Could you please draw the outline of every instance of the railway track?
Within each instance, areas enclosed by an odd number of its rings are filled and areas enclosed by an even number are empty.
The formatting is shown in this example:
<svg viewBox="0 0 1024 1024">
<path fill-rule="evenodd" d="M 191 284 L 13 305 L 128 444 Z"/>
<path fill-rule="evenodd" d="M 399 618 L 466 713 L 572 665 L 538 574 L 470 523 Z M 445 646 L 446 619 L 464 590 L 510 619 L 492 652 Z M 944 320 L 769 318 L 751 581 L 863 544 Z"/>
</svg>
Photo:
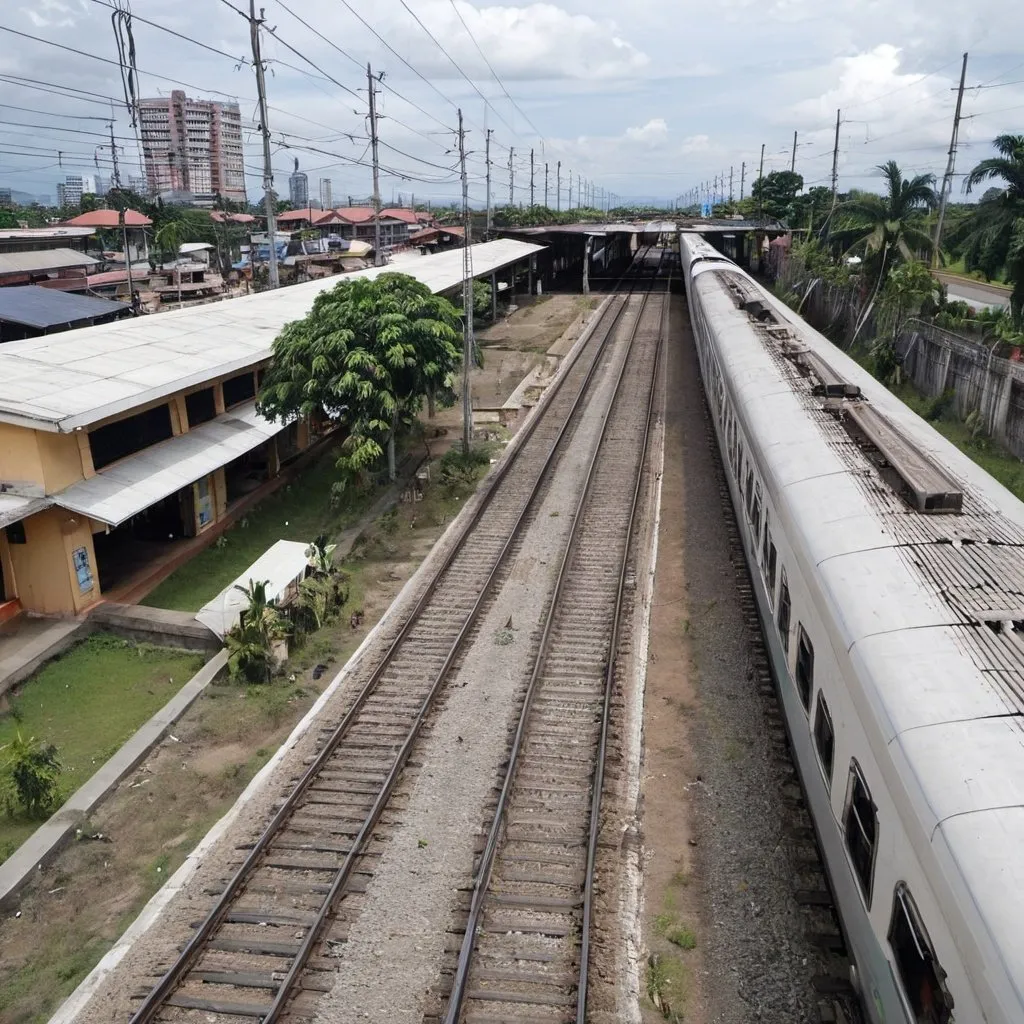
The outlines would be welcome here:
<svg viewBox="0 0 1024 1024">
<path fill-rule="evenodd" d="M 632 583 L 630 550 L 651 426 L 661 348 L 668 311 L 668 296 L 647 295 L 631 331 L 630 346 L 636 350 L 625 360 L 582 491 L 524 699 L 487 840 L 477 866 L 466 926 L 446 1008 L 440 1018 L 446 1024 L 499 1024 L 586 1021 L 591 928 L 602 793 L 623 602 Z"/>
<path fill-rule="evenodd" d="M 365 888 L 379 853 L 378 833 L 393 813 L 393 799 L 414 748 L 483 609 L 490 600 L 559 459 L 573 439 L 587 401 L 617 362 L 614 342 L 631 313 L 630 289 L 610 299 L 590 334 L 526 428 L 519 449 L 497 471 L 472 516 L 336 726 L 325 734 L 321 747 L 181 951 L 132 1016 L 132 1024 L 166 1021 L 276 1020 L 313 1016 L 317 994 L 330 990 L 337 963 L 329 955 L 333 941 L 343 938 L 351 899 Z M 606 445 L 618 443 L 618 435 L 605 428 Z"/>
</svg>

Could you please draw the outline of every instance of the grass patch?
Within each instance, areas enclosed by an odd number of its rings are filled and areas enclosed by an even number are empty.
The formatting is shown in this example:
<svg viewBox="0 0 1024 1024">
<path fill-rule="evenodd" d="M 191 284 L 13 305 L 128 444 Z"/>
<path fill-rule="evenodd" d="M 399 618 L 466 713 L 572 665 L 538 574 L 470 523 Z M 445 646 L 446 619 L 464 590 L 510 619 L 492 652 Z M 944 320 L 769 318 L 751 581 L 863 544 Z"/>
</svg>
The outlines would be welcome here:
<svg viewBox="0 0 1024 1024">
<path fill-rule="evenodd" d="M 202 655 L 145 645 L 135 645 L 108 634 L 96 633 L 47 665 L 18 688 L 7 713 L 0 717 L 0 747 L 18 734 L 56 745 L 64 770 L 61 781 L 62 800 L 86 781 L 143 723 L 164 705 L 204 663 Z M 39 823 L 0 815 L 0 860 L 4 859 Z"/>
<path fill-rule="evenodd" d="M 676 957 L 651 954 L 648 960 L 646 975 L 646 989 L 648 998 L 667 1020 L 681 1023 L 685 1018 L 685 1008 L 690 988 L 690 980 L 688 968 Z"/>
<path fill-rule="evenodd" d="M 682 949 L 689 950 L 696 948 L 697 942 L 696 936 L 692 929 L 682 926 L 678 926 L 669 930 L 665 935 L 667 940 Z"/>
<path fill-rule="evenodd" d="M 215 542 L 180 567 L 157 586 L 142 603 L 150 606 L 185 611 L 196 611 L 228 585 L 278 540 L 311 541 L 321 532 L 333 536 L 353 522 L 369 502 L 371 495 L 364 493 L 347 495 L 342 506 L 336 508 L 331 501 L 331 487 L 337 480 L 336 453 L 328 452 L 301 472 L 296 478 L 273 493 L 248 512 Z"/>
</svg>

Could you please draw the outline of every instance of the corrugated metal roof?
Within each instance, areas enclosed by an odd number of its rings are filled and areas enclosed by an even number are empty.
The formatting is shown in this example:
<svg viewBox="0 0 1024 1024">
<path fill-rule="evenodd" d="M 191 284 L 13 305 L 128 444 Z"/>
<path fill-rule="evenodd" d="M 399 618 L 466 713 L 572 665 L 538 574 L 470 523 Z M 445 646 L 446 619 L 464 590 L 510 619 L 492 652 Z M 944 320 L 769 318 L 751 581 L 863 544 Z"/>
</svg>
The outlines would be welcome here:
<svg viewBox="0 0 1024 1024">
<path fill-rule="evenodd" d="M 309 562 L 306 552 L 310 545 L 303 542 L 279 540 L 242 574 L 211 601 L 202 607 L 195 617 L 222 639 L 238 621 L 241 612 L 249 607 L 247 592 L 250 581 L 267 582 L 266 593 L 268 601 L 282 602 L 287 595 L 289 589 L 304 577 Z"/>
<path fill-rule="evenodd" d="M 27 497 L 3 492 L 0 496 L 0 528 L 4 528 L 52 505 L 53 501 L 49 498 L 35 497 Z"/>
<path fill-rule="evenodd" d="M 258 414 L 252 401 L 195 428 L 127 458 L 53 496 L 52 501 L 59 506 L 116 527 L 155 503 L 248 452 L 284 429 L 284 424 L 270 422 Z"/>
<path fill-rule="evenodd" d="M 116 313 L 128 309 L 127 304 L 103 298 L 70 294 L 56 290 L 33 285 L 0 287 L 0 320 L 25 326 L 42 329 L 60 324 L 68 324 Z"/>
<path fill-rule="evenodd" d="M 344 278 L 327 278 L 210 305 L 169 311 L 0 346 L 0 420 L 41 429 L 70 431 L 259 362 L 270 356 L 274 338 L 285 324 L 308 313 L 316 296 Z M 413 252 L 400 254 L 390 266 L 359 271 L 350 276 L 372 277 L 391 270 L 409 274 L 439 293 L 457 288 L 462 280 L 462 249 L 457 249 L 424 257 Z M 543 246 L 506 239 L 473 246 L 474 273 L 481 277 L 541 251 Z"/>
<path fill-rule="evenodd" d="M 77 267 L 93 266 L 99 263 L 97 259 L 72 249 L 61 248 L 23 252 L 0 253 L 0 274 L 26 273 Z"/>
</svg>

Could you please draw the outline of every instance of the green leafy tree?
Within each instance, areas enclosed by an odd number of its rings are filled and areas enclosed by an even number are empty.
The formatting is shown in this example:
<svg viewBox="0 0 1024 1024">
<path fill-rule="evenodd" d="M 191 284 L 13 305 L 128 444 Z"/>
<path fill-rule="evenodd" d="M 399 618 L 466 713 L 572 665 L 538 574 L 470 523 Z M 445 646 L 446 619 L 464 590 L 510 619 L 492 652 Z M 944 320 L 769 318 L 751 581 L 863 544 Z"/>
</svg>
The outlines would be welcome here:
<svg viewBox="0 0 1024 1024">
<path fill-rule="evenodd" d="M 823 227 L 833 206 L 831 189 L 824 186 L 814 186 L 802 194 L 794 197 L 786 214 L 787 221 L 793 229 L 807 228 L 811 231 Z"/>
<path fill-rule="evenodd" d="M 0 228 L 4 229 L 11 228 L 17 228 L 19 223 L 17 215 L 12 210 L 0 208 Z"/>
<path fill-rule="evenodd" d="M 785 220 L 798 193 L 803 187 L 803 177 L 795 172 L 787 171 L 774 171 L 754 182 L 751 192 L 755 210 L 765 218 Z"/>
<path fill-rule="evenodd" d="M 241 677 L 252 683 L 266 683 L 270 681 L 273 664 L 273 649 L 276 643 L 285 638 L 288 632 L 286 622 L 272 602 L 268 601 L 266 594 L 267 581 L 250 581 L 247 588 L 235 587 L 248 597 L 248 607 L 241 612 L 238 623 L 226 634 L 225 641 L 228 652 L 228 666 L 230 675 L 235 678 Z"/>
<path fill-rule="evenodd" d="M 349 430 L 338 465 L 343 474 L 341 486 L 366 474 L 382 457 L 386 448 L 389 479 L 395 479 L 395 441 L 401 430 L 410 425 L 424 398 L 432 403 L 436 395 L 450 395 L 450 376 L 459 363 L 460 317 L 456 307 L 407 274 L 385 273 L 372 280 L 361 278 L 345 280 L 318 295 L 308 316 L 286 325 L 274 342 L 273 357 L 259 397 L 260 409 L 271 419 L 323 414 L 342 421 Z"/>
<path fill-rule="evenodd" d="M 59 801 L 59 782 L 62 766 L 55 746 L 41 743 L 34 738 L 25 739 L 19 731 L 12 741 L 0 748 L 0 780 L 3 784 L 3 798 L 8 815 L 13 815 L 19 807 L 30 819 L 41 819 L 47 817 Z"/>
<path fill-rule="evenodd" d="M 982 161 L 974 167 L 965 180 L 964 188 L 968 193 L 985 181 L 1001 181 L 1004 186 L 987 190 L 975 209 L 966 219 L 960 234 L 968 268 L 978 267 L 991 278 L 1002 265 L 1013 288 L 1011 295 L 1011 315 L 1018 326 L 1024 317 L 1024 135 L 1001 135 L 995 139 L 993 145 L 999 155 Z"/>
</svg>

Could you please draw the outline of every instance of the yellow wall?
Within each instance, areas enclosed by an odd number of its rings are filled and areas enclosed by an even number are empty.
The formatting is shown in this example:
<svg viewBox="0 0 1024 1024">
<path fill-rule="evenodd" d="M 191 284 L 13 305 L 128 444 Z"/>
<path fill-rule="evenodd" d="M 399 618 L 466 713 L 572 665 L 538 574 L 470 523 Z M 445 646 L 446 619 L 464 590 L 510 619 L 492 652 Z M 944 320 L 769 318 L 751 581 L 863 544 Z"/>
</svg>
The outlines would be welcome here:
<svg viewBox="0 0 1024 1024">
<path fill-rule="evenodd" d="M 43 468 L 37 438 L 37 431 L 4 423 L 0 423 L 0 479 L 7 483 L 18 484 L 32 483 L 42 488 L 44 480 Z"/>
<path fill-rule="evenodd" d="M 26 544 L 7 544 L 11 572 L 10 589 L 16 593 L 25 609 L 42 614 L 74 614 L 96 601 L 100 595 L 94 548 L 88 520 L 59 509 L 52 508 L 31 516 L 24 521 Z M 73 563 L 73 551 L 81 547 L 86 548 L 93 577 L 93 587 L 84 594 L 80 591 Z"/>
<path fill-rule="evenodd" d="M 43 480 L 46 494 L 50 494 L 58 492 L 83 478 L 84 474 L 78 438 L 72 434 L 60 434 L 44 432 L 35 432 L 43 468 Z"/>
</svg>

